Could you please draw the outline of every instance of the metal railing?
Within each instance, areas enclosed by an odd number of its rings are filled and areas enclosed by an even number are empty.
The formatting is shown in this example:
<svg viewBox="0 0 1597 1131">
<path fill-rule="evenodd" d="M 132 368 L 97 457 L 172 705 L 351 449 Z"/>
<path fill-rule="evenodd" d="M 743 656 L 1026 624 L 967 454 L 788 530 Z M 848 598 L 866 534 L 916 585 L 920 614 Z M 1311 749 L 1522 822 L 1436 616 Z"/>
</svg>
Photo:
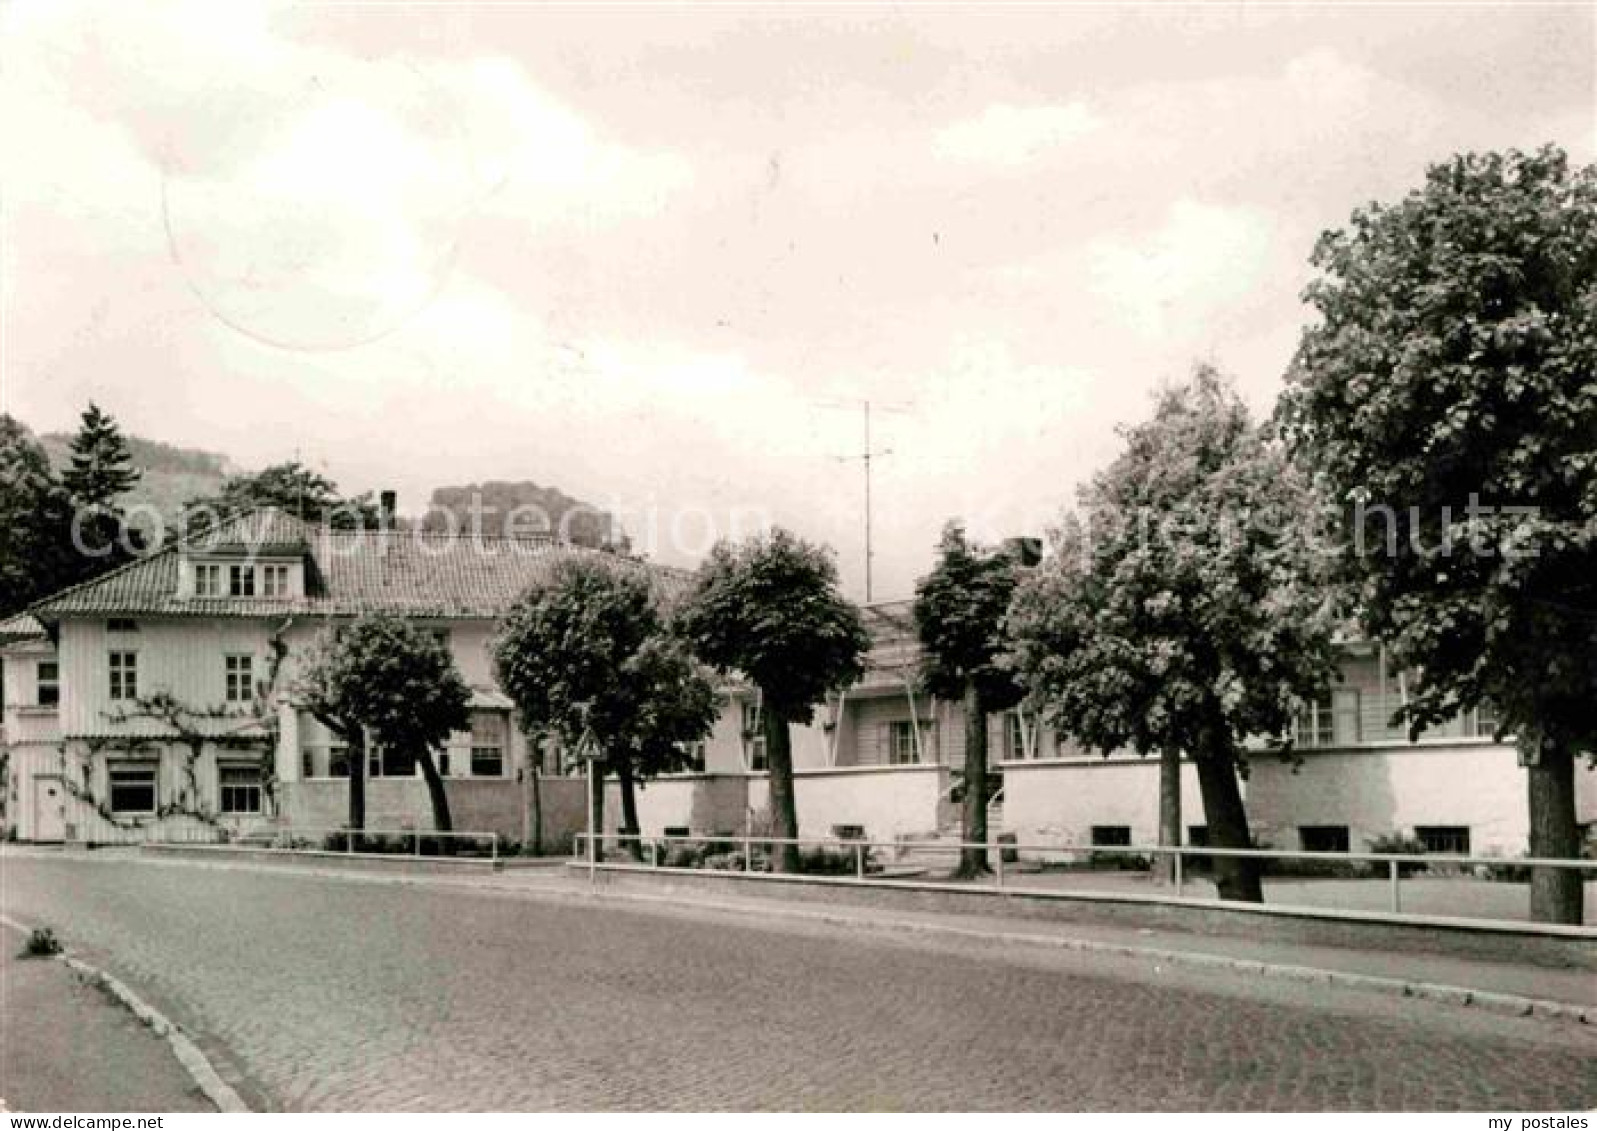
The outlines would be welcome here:
<svg viewBox="0 0 1597 1131">
<path fill-rule="evenodd" d="M 443 831 L 411 828 L 368 828 L 353 830 L 345 826 L 265 826 L 224 837 L 212 837 L 205 841 L 187 834 L 194 830 L 163 831 L 145 839 L 150 844 L 181 844 L 208 843 L 275 852 L 331 852 L 353 855 L 390 857 L 397 856 L 473 859 L 481 856 L 461 856 L 435 851 L 440 845 L 463 843 L 473 848 L 486 843 L 489 860 L 499 860 L 501 835 L 492 831 L 470 830 Z M 373 846 L 395 844 L 396 851 L 379 850 Z M 434 851 L 423 851 L 430 846 Z"/>
<path fill-rule="evenodd" d="M 1132 858 L 1135 864 L 1122 872 L 1156 871 L 1159 859 L 1172 857 L 1171 897 L 1202 902 L 1219 901 L 1219 895 L 1188 894 L 1196 875 L 1212 870 L 1205 865 L 1217 857 L 1296 862 L 1314 866 L 1309 870 L 1262 875 L 1264 881 L 1329 880 L 1386 880 L 1388 914 L 1403 915 L 1402 882 L 1422 874 L 1431 879 L 1456 878 L 1459 869 L 1512 870 L 1512 874 L 1540 867 L 1584 872 L 1586 881 L 1597 880 L 1597 860 L 1436 853 L 1418 854 L 1154 845 L 1107 846 L 995 840 L 985 844 L 951 840 L 796 837 L 737 834 L 707 835 L 608 833 L 593 837 L 597 847 L 635 843 L 648 867 L 757 874 L 768 870 L 755 859 L 782 844 L 825 849 L 852 856 L 852 875 L 816 873 L 816 877 L 926 887 L 927 881 L 908 876 L 892 876 L 873 856 L 878 849 L 894 855 L 944 853 L 955 858 L 966 848 L 986 848 L 996 889 L 1014 895 L 1103 896 L 1103 890 L 1016 885 L 1018 876 L 1037 873 L 1038 861 L 1084 861 L 1089 867 L 1105 858 Z M 661 861 L 661 849 L 677 844 L 729 845 L 736 867 L 683 869 Z M 600 863 L 588 853 L 588 833 L 578 832 L 574 839 L 574 857 L 594 865 Z M 1271 903 L 1275 908 L 1310 912 L 1347 911 L 1332 907 Z M 1483 916 L 1453 915 L 1430 918 L 1459 918 L 1499 924 L 1524 925 L 1520 922 Z M 1349 865 L 1365 866 L 1368 874 L 1335 876 L 1334 872 Z M 1024 870 L 1018 855 L 1032 853 L 1030 872 Z M 1580 932 L 1597 934 L 1597 927 L 1583 927 Z"/>
</svg>

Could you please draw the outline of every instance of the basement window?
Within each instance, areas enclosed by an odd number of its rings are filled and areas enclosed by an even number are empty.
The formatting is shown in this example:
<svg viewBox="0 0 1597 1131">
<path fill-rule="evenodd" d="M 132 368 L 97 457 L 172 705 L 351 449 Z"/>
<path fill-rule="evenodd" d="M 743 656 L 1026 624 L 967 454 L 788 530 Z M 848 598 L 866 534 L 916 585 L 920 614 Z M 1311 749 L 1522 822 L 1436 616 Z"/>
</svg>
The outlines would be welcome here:
<svg viewBox="0 0 1597 1131">
<path fill-rule="evenodd" d="M 1470 851 L 1470 828 L 1466 826 L 1415 826 L 1414 835 L 1425 847 L 1426 854 L 1449 854 L 1468 855 Z"/>
<path fill-rule="evenodd" d="M 1298 830 L 1300 844 L 1302 851 L 1336 853 L 1346 853 L 1350 851 L 1350 839 L 1348 826 L 1333 825 L 1329 826 L 1301 826 Z"/>
<path fill-rule="evenodd" d="M 1118 825 L 1114 826 L 1091 826 L 1091 842 L 1094 847 L 1123 847 L 1130 846 L 1132 842 L 1130 826 Z"/>
</svg>

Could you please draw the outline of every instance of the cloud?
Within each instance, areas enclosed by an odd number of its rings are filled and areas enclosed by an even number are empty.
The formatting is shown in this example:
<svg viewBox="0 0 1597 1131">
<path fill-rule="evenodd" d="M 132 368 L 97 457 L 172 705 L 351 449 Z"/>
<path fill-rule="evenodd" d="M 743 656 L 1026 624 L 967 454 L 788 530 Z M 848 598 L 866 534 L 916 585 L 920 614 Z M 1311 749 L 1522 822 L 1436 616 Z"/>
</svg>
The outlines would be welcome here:
<svg viewBox="0 0 1597 1131">
<path fill-rule="evenodd" d="M 1086 136 L 1101 127 L 1101 121 L 1083 101 L 1032 106 L 992 105 L 979 115 L 950 125 L 937 134 L 934 147 L 941 156 L 955 160 L 987 164 L 1020 165 L 1040 157 L 1044 152 Z"/>
<path fill-rule="evenodd" d="M 1100 238 L 1087 245 L 1089 289 L 1107 302 L 1131 328 L 1150 338 L 1186 336 L 1202 326 L 1207 317 L 1248 294 L 1259 283 L 1271 245 L 1271 224 L 1262 214 L 1252 209 L 1215 206 L 1184 198 L 1171 205 L 1161 227 L 1135 239 Z"/>
<path fill-rule="evenodd" d="M 158 186 L 141 201 L 158 218 L 153 233 L 181 268 L 190 288 L 216 318 L 251 338 L 289 349 L 347 349 L 392 332 L 434 298 L 451 272 L 467 218 L 483 211 L 529 228 L 564 225 L 587 229 L 660 210 L 693 176 L 685 161 L 671 154 L 638 151 L 606 139 L 582 118 L 537 88 L 515 62 L 503 58 L 421 62 L 399 54 L 369 59 L 278 35 L 265 4 L 218 5 L 203 2 L 142 6 L 71 3 L 22 7 L 7 18 L 7 125 L 20 121 L 32 144 L 21 152 L 9 141 L 10 195 L 48 203 L 54 184 L 71 183 L 83 213 L 129 211 L 127 184 Z M 91 125 L 40 139 L 37 125 L 65 121 Z M 123 134 L 132 145 L 104 146 L 107 129 Z"/>
</svg>

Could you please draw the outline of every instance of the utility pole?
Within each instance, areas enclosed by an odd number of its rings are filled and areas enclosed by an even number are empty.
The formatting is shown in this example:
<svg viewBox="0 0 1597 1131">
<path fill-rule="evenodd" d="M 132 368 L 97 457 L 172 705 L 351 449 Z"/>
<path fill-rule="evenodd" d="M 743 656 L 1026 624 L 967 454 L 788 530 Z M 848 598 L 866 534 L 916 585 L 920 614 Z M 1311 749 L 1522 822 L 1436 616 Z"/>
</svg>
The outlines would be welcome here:
<svg viewBox="0 0 1597 1131">
<path fill-rule="evenodd" d="M 865 537 L 864 566 L 865 603 L 870 605 L 873 595 L 873 557 L 872 466 L 874 460 L 894 454 L 891 448 L 873 449 L 871 429 L 872 401 L 866 400 L 860 402 L 863 413 L 863 447 L 859 454 L 835 457 L 840 462 L 861 461 L 864 483 L 864 533 Z M 885 406 L 888 411 L 901 411 L 908 406 L 902 405 Z"/>
</svg>

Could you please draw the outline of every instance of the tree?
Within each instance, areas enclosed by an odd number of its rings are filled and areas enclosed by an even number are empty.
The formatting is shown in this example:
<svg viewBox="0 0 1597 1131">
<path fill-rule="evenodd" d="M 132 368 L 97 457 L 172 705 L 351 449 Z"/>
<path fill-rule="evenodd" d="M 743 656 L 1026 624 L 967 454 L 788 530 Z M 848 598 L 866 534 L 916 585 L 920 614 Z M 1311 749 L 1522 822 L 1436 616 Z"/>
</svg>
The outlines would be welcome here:
<svg viewBox="0 0 1597 1131">
<path fill-rule="evenodd" d="M 190 514 L 206 518 L 222 517 L 261 506 L 276 506 L 313 523 L 325 523 L 336 529 L 379 529 L 382 521 L 381 511 L 368 492 L 354 497 L 342 497 L 333 481 L 295 461 L 269 466 L 261 471 L 228 477 L 218 495 L 191 500 L 186 506 Z"/>
<path fill-rule="evenodd" d="M 1104 754 L 1127 748 L 1143 753 L 1186 752 L 1197 771 L 1211 844 L 1228 849 L 1251 846 L 1237 775 L 1245 770 L 1243 739 L 1287 732 L 1297 704 L 1322 688 L 1332 670 L 1329 617 L 1302 517 L 1314 512 L 1305 484 L 1262 430 L 1254 427 L 1234 390 L 1214 370 L 1200 367 L 1189 384 L 1162 392 L 1152 420 L 1124 431 L 1127 450 L 1080 491 L 1080 509 L 1056 532 L 1054 553 L 1019 585 L 1009 618 L 1015 658 L 1023 682 L 1043 700 L 1054 726 Z M 1214 868 L 1221 898 L 1256 901 L 1262 898 L 1257 862 L 1250 858 L 1218 857 Z"/>
<path fill-rule="evenodd" d="M 997 662 L 1005 652 L 1004 622 L 1019 576 L 1019 564 L 1012 555 L 990 551 L 968 541 L 962 525 L 951 521 L 942 532 L 935 569 L 917 583 L 914 613 L 917 632 L 923 648 L 922 680 L 932 695 L 964 703 L 965 749 L 962 839 L 969 845 L 987 844 L 988 713 L 1008 709 L 1022 696 L 1012 671 Z M 966 847 L 961 853 L 958 875 L 975 876 L 988 869 L 985 847 Z"/>
<path fill-rule="evenodd" d="M 793 784 L 790 725 L 810 721 L 815 706 L 829 693 L 859 680 L 870 641 L 858 610 L 842 596 L 832 555 L 780 528 L 737 545 L 719 541 L 701 568 L 676 617 L 677 630 L 702 660 L 724 673 L 746 676 L 760 691 L 762 728 L 766 741 L 771 803 L 778 837 L 791 840 L 799 835 Z M 780 872 L 797 870 L 797 845 L 782 844 L 775 859 Z"/>
<path fill-rule="evenodd" d="M 120 499 L 137 483 L 140 473 L 134 468 L 128 444 L 115 420 L 92 402 L 81 416 L 79 429 L 70 442 L 70 463 L 60 479 L 75 511 L 70 526 L 78 567 L 77 582 L 128 562 L 144 544 L 126 525 Z"/>
<path fill-rule="evenodd" d="M 1401 717 L 1414 732 L 1488 702 L 1495 709 L 1498 733 L 1516 735 L 1528 773 L 1531 856 L 1575 857 L 1580 850 L 1574 793 L 1575 758 L 1597 744 L 1597 449 L 1597 168 L 1572 169 L 1563 152 L 1550 147 L 1536 153 L 1466 154 L 1429 168 L 1424 185 L 1394 205 L 1373 204 L 1354 212 L 1348 228 L 1323 234 L 1311 258 L 1320 274 L 1305 294 L 1320 320 L 1303 332 L 1279 415 L 1295 454 L 1324 479 L 1342 525 L 1337 573 L 1367 632 L 1385 642 L 1397 662 L 1417 672 Z M 1532 903 L 1535 919 L 1567 923 L 1582 921 L 1582 881 L 1573 869 L 1533 869 Z"/>
<path fill-rule="evenodd" d="M 127 442 L 115 420 L 91 401 L 81 418 L 79 430 L 70 443 L 71 461 L 61 480 L 76 506 L 115 513 L 119 510 L 117 501 L 137 483 L 140 474 L 133 466 Z"/>
<path fill-rule="evenodd" d="M 403 765 L 420 764 L 427 787 L 437 831 L 453 829 L 446 790 L 431 751 L 445 743 L 451 733 L 469 728 L 470 693 L 444 643 L 399 617 L 373 615 L 324 633 L 313 646 L 300 672 L 299 691 L 310 713 L 350 745 L 350 829 L 364 828 L 365 738 Z"/>
<path fill-rule="evenodd" d="M 44 449 L 25 426 L 7 414 L 0 414 L 0 617 L 17 612 L 38 599 L 80 580 L 82 573 L 81 559 L 73 552 L 70 533 L 72 508 L 70 499 L 52 471 Z"/>
<path fill-rule="evenodd" d="M 718 712 L 714 686 L 681 644 L 666 637 L 660 606 L 647 575 L 637 566 L 594 555 L 560 560 L 543 582 L 532 587 L 513 605 L 492 645 L 497 681 L 516 705 L 522 726 L 534 744 L 552 737 L 567 750 L 578 749 L 590 735 L 603 755 L 593 769 L 599 785 L 594 799 L 596 831 L 603 831 L 603 777 L 613 771 L 620 785 L 624 827 L 638 831 L 635 791 L 638 782 L 686 766 L 686 746 L 707 736 Z"/>
</svg>

